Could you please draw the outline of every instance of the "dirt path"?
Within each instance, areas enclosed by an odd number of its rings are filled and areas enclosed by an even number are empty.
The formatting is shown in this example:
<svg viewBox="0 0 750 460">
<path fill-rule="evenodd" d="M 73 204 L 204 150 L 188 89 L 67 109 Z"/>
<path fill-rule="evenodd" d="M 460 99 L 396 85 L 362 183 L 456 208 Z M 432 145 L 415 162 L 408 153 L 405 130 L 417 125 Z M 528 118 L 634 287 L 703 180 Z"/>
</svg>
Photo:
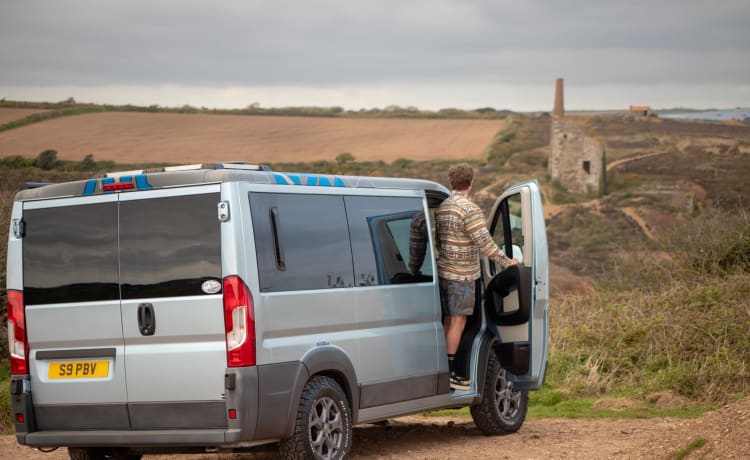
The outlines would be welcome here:
<svg viewBox="0 0 750 460">
<path fill-rule="evenodd" d="M 615 168 L 622 166 L 622 165 L 630 162 L 639 160 L 651 157 L 665 154 L 671 152 L 665 151 L 660 151 L 662 152 L 657 152 L 630 157 L 617 160 L 607 164 L 606 169 L 608 172 Z"/>
<path fill-rule="evenodd" d="M 354 428 L 353 459 L 395 458 L 404 459 L 463 459 L 486 458 L 511 459 L 537 459 L 558 458 L 562 459 L 627 457 L 634 447 L 642 445 L 649 441 L 658 431 L 675 423 L 666 419 L 652 420 L 587 420 L 547 419 L 527 421 L 517 434 L 499 437 L 486 437 L 478 430 L 469 418 L 455 418 L 413 416 L 394 420 L 390 430 L 372 424 Z M 67 459 L 67 449 L 60 449 L 48 454 L 17 445 L 13 437 L 4 436 L 0 448 L 0 458 L 16 458 L 58 460 Z M 195 460 L 226 460 L 233 459 L 256 460 L 277 458 L 277 452 L 274 448 L 262 452 L 239 454 L 212 454 L 144 456 L 144 460 L 190 459 Z"/>
<path fill-rule="evenodd" d="M 637 213 L 637 209 L 633 207 L 627 207 L 623 208 L 619 208 L 619 210 L 636 223 L 644 234 L 646 236 L 652 240 L 656 239 L 654 235 L 646 221 Z"/>
<path fill-rule="evenodd" d="M 686 458 L 746 458 L 750 449 L 750 397 L 694 419 L 657 418 L 641 419 L 528 419 L 519 432 L 508 436 L 490 437 L 484 436 L 467 417 L 440 417 L 410 416 L 393 420 L 390 430 L 374 425 L 357 426 L 354 430 L 353 459 L 393 458 L 404 459 L 467 459 L 482 458 L 505 459 L 597 459 L 623 458 L 668 459 L 695 440 L 703 439 L 706 443 Z M 66 448 L 46 454 L 17 444 L 14 436 L 0 436 L 0 459 L 22 458 L 36 460 L 60 460 L 68 458 Z M 272 446 L 260 452 L 237 454 L 212 454 L 144 456 L 144 460 L 230 460 L 263 460 L 277 457 L 277 450 Z"/>
</svg>

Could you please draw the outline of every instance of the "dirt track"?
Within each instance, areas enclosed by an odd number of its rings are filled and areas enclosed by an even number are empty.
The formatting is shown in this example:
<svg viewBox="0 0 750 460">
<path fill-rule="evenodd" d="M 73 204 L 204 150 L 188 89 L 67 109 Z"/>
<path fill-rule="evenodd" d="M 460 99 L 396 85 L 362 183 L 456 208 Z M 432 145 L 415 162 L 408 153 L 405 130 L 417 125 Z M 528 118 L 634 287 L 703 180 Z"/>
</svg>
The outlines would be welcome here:
<svg viewBox="0 0 750 460">
<path fill-rule="evenodd" d="M 161 162 L 188 163 L 229 160 L 243 160 L 255 162 L 303 162 L 334 159 L 341 152 L 350 152 L 359 160 L 378 160 L 391 161 L 398 158 L 421 160 L 479 158 L 505 123 L 501 120 L 381 119 L 262 116 L 150 113 L 112 113 L 78 115 L 59 118 L 0 133 L 0 156 L 19 155 L 34 157 L 44 149 L 56 149 L 60 159 L 79 160 L 89 153 L 97 160 L 114 160 L 121 163 Z"/>
<path fill-rule="evenodd" d="M 469 418 L 411 416 L 393 420 L 391 429 L 370 425 L 355 427 L 352 458 L 449 459 L 495 458 L 500 459 L 595 459 L 622 458 L 667 459 L 696 439 L 703 438 L 708 442 L 686 458 L 746 458 L 750 452 L 750 397 L 695 419 L 654 418 L 644 419 L 544 419 L 528 420 L 517 434 L 498 437 L 484 437 Z M 65 448 L 46 454 L 17 445 L 13 436 L 5 436 L 0 439 L 0 458 L 19 458 L 57 460 L 68 458 Z M 256 460 L 276 458 L 276 449 L 267 449 L 263 452 L 240 454 L 210 454 L 159 456 L 144 456 L 146 460 L 174 460 L 179 459 L 202 460 Z"/>
</svg>

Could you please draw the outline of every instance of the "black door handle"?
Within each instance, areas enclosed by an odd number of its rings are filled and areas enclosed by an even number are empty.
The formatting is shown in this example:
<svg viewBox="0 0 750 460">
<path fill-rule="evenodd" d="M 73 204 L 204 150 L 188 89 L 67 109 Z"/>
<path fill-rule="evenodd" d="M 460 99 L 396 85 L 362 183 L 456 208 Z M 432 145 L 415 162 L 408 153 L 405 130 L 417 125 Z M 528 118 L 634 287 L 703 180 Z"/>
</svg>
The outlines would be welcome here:
<svg viewBox="0 0 750 460">
<path fill-rule="evenodd" d="M 152 303 L 143 303 L 138 306 L 138 321 L 140 333 L 145 336 L 149 336 L 155 333 L 156 320 L 155 322 L 155 314 Z"/>
</svg>

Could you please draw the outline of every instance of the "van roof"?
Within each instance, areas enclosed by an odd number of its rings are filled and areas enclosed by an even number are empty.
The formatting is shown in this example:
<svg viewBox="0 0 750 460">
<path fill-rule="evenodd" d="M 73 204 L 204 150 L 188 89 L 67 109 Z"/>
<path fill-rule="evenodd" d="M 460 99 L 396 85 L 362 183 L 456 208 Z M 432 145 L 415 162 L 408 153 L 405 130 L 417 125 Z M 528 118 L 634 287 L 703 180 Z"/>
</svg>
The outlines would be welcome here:
<svg viewBox="0 0 750 460">
<path fill-rule="evenodd" d="M 149 170 L 107 174 L 105 177 L 41 186 L 37 184 L 32 188 L 20 191 L 15 197 L 15 201 L 94 195 L 108 193 L 155 189 L 166 187 L 198 185 L 210 183 L 239 182 L 285 186 L 308 186 L 389 189 L 421 190 L 448 195 L 448 189 L 436 182 L 417 179 L 393 178 L 278 172 L 270 171 L 266 166 L 255 169 L 223 167 L 217 168 L 212 165 L 199 165 L 198 169 L 183 170 L 178 167 L 165 171 L 150 172 Z"/>
</svg>

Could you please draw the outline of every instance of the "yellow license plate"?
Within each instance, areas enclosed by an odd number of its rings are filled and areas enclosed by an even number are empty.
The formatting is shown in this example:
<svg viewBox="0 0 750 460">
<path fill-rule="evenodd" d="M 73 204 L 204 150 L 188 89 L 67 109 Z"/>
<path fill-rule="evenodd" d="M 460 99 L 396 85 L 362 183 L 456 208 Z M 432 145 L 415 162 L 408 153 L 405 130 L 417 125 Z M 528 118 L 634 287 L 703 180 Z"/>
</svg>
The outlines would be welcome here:
<svg viewBox="0 0 750 460">
<path fill-rule="evenodd" d="M 49 364 L 48 379 L 70 379 L 93 378 L 106 378 L 108 375 L 109 365 L 109 361 L 85 361 L 63 362 L 54 362 Z"/>
</svg>

